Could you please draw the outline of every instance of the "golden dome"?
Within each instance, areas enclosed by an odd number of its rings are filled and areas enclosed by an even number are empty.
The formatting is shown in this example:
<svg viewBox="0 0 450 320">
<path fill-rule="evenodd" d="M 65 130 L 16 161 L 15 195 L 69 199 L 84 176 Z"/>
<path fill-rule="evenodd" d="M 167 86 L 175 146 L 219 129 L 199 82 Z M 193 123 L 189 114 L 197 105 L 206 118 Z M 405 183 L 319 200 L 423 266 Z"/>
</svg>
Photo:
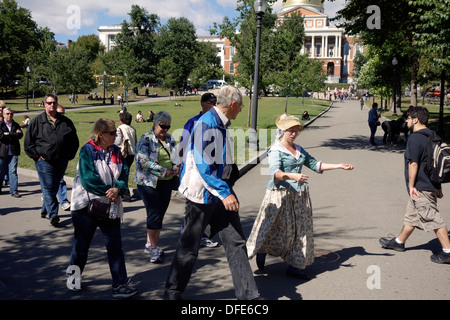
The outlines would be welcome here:
<svg viewBox="0 0 450 320">
<path fill-rule="evenodd" d="M 324 7 L 322 1 L 323 0 L 286 0 L 288 1 L 282 3 L 282 9 L 286 10 L 286 9 L 294 7 L 299 6 L 311 7 L 321 12 L 325 11 L 324 10 Z"/>
</svg>

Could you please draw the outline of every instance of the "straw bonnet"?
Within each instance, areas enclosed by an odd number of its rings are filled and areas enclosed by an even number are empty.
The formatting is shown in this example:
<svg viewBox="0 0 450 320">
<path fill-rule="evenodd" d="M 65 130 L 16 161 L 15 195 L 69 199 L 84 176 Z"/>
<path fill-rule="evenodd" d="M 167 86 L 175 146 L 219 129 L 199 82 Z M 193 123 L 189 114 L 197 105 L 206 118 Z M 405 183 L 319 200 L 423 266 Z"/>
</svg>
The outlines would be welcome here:
<svg viewBox="0 0 450 320">
<path fill-rule="evenodd" d="M 300 126 L 300 130 L 303 130 L 303 127 L 299 121 L 299 118 L 292 115 L 286 114 L 281 114 L 276 120 L 276 125 L 279 129 L 284 130 L 286 130 L 292 127 L 296 126 Z"/>
</svg>

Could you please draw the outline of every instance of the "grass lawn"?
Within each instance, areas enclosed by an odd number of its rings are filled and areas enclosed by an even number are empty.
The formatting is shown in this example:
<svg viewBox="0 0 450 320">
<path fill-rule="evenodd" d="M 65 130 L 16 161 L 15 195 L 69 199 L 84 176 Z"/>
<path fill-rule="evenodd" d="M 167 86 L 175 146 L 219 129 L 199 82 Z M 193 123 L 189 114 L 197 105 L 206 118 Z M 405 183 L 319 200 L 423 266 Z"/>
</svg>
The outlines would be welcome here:
<svg viewBox="0 0 450 320">
<path fill-rule="evenodd" d="M 154 123 L 136 123 L 134 119 L 139 109 L 146 119 L 150 110 L 156 113 L 161 110 L 167 111 L 172 118 L 170 133 L 183 128 L 187 120 L 200 112 L 200 95 L 174 98 L 170 100 L 150 102 L 138 102 L 128 105 L 128 110 L 133 116 L 132 126 L 136 128 L 138 139 L 144 133 L 150 130 Z M 107 103 L 103 109 L 103 101 L 84 100 L 84 96 L 79 96 L 79 104 L 75 105 L 69 103 L 68 96 L 59 96 L 59 101 L 66 109 L 66 114 L 75 124 L 80 142 L 80 147 L 88 141 L 94 121 L 101 117 L 115 120 L 118 126 L 119 117 L 117 104 L 111 105 Z M 274 138 L 272 129 L 276 129 L 275 120 L 280 114 L 284 113 L 285 105 L 285 98 L 271 97 L 264 97 L 258 101 L 258 133 L 263 129 L 268 129 L 267 140 L 267 146 Z M 289 97 L 287 112 L 301 118 L 302 113 L 307 109 L 311 119 L 326 109 L 329 105 L 329 101 Z M 249 117 L 248 112 L 251 107 L 249 97 L 244 97 L 243 109 L 236 120 L 232 121 L 230 128 L 248 134 L 249 125 L 247 125 Z M 16 111 L 25 111 L 22 99 L 4 100 L 7 106 L 13 108 L 16 112 L 14 120 L 20 124 L 23 119 L 24 112 L 18 113 Z M 23 138 L 21 144 L 22 151 L 19 157 L 19 167 L 34 170 L 34 162 L 23 152 Z M 78 156 L 69 163 L 66 176 L 75 177 Z M 135 170 L 135 165 L 133 164 L 130 171 L 130 186 L 134 185 L 132 180 Z M 43 112 L 43 108 L 37 106 L 32 108 L 30 103 L 30 112 L 35 111 Z M 99 106 L 102 108 L 78 109 L 84 106 Z M 239 147 L 235 149 L 236 154 L 243 152 Z M 30 118 L 34 118 L 38 114 L 29 114 Z M 243 162 L 248 161 L 248 150 L 246 156 Z M 141 97 L 134 97 L 133 101 L 138 101 Z M 234 159 L 243 159 L 242 155 Z M 176 102 L 182 106 L 175 106 Z"/>
</svg>

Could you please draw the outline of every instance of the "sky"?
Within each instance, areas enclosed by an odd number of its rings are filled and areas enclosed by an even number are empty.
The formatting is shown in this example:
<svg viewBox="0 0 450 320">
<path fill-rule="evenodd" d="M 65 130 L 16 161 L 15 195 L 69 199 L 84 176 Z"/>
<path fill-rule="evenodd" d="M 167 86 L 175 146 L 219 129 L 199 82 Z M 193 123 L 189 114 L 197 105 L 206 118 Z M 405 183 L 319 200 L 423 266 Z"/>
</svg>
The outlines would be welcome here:
<svg viewBox="0 0 450 320">
<path fill-rule="evenodd" d="M 184 17 L 190 20 L 196 28 L 197 36 L 209 35 L 208 29 L 212 26 L 214 22 L 220 23 L 224 17 L 234 18 L 237 14 L 235 9 L 237 0 L 76 0 L 16 0 L 19 6 L 30 10 L 34 21 L 41 27 L 49 27 L 54 34 L 56 41 L 66 44 L 68 40 L 76 41 L 79 36 L 97 34 L 98 26 L 120 24 L 125 20 L 129 21 L 129 13 L 133 4 L 146 8 L 149 13 L 157 14 L 163 24 L 171 17 L 177 18 Z M 344 0 L 338 0 L 334 2 L 324 1 L 325 12 L 331 18 L 343 6 Z M 274 6 L 275 12 L 279 12 L 283 1 L 279 0 Z"/>
</svg>

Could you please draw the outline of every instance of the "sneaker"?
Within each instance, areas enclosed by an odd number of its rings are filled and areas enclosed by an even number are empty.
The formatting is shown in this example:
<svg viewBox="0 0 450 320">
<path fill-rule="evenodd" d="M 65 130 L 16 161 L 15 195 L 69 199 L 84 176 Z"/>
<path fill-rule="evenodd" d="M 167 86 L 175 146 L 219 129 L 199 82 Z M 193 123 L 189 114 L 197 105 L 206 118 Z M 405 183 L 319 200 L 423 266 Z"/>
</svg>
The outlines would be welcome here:
<svg viewBox="0 0 450 320">
<path fill-rule="evenodd" d="M 443 264 L 450 264 L 450 253 L 446 253 L 443 251 L 442 251 L 438 254 L 433 254 L 430 258 L 431 261 L 436 263 Z"/>
<path fill-rule="evenodd" d="M 150 246 L 152 245 L 146 244 L 144 249 L 144 253 L 151 254 L 152 251 L 151 250 L 152 247 Z M 160 251 L 160 255 L 163 256 L 165 255 L 163 254 L 165 254 L 163 249 L 161 249 L 158 247 Z"/>
<path fill-rule="evenodd" d="M 70 209 L 70 204 L 69 202 L 65 202 L 61 204 L 61 208 L 62 207 L 64 211 L 69 211 Z"/>
<path fill-rule="evenodd" d="M 203 237 L 201 240 L 201 247 L 207 247 L 211 248 L 216 247 L 218 246 L 218 242 L 215 242 L 206 237 Z"/>
<path fill-rule="evenodd" d="M 405 244 L 404 243 L 400 244 L 401 243 L 396 242 L 395 237 L 390 237 L 392 238 L 381 238 L 380 237 L 379 242 L 382 246 L 382 248 L 387 249 L 393 249 L 393 250 L 402 252 L 406 250 L 405 248 Z"/>
<path fill-rule="evenodd" d="M 150 250 L 150 262 L 153 263 L 161 263 L 162 261 L 162 257 L 164 256 L 164 252 L 157 246 L 155 247 L 151 247 Z"/>
<path fill-rule="evenodd" d="M 16 191 L 12 193 L 11 192 L 11 196 L 16 198 L 20 198 L 22 196 Z"/>
<path fill-rule="evenodd" d="M 116 286 L 118 287 L 113 287 L 112 292 L 113 299 L 114 298 L 119 299 L 125 299 L 137 294 L 138 290 L 133 287 L 129 286 L 129 282 L 127 283 L 122 285 Z"/>
</svg>

